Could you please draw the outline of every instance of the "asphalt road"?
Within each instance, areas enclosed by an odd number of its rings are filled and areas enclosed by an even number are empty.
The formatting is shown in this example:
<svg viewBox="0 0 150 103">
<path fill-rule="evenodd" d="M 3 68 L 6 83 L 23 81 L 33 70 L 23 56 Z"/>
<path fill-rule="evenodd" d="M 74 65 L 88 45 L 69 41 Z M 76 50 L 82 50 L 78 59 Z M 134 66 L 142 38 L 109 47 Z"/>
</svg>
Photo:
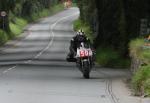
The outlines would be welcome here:
<svg viewBox="0 0 150 103">
<path fill-rule="evenodd" d="M 71 8 L 69 9 L 50 17 L 42 19 L 41 21 L 31 25 L 29 27 L 24 33 L 26 36 L 21 39 L 17 39 L 9 42 L 5 46 L 0 49 L 0 93 L 0 103 L 119 103 L 117 98 L 114 94 L 112 90 L 112 80 L 115 78 L 123 78 L 127 76 L 127 70 L 117 70 L 98 68 L 94 68 L 91 74 L 91 79 L 86 79 L 82 78 L 82 75 L 75 65 L 74 63 L 67 63 L 65 60 L 67 54 L 69 50 L 69 43 L 72 37 L 75 35 L 73 31 L 73 27 L 72 22 L 79 17 L 79 12 L 77 8 Z"/>
</svg>

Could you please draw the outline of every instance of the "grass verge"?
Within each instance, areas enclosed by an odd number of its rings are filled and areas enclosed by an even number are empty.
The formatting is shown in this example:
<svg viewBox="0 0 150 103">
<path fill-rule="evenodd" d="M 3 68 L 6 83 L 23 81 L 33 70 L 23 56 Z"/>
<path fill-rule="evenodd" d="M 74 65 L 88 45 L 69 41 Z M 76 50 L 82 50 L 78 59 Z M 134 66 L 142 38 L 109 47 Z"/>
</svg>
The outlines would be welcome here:
<svg viewBox="0 0 150 103">
<path fill-rule="evenodd" d="M 99 47 L 96 52 L 96 59 L 97 63 L 101 65 L 101 66 L 115 68 L 129 68 L 130 64 L 130 60 L 128 58 L 124 58 L 119 55 L 119 53 L 111 48 L 109 48 Z"/>
<path fill-rule="evenodd" d="M 135 95 L 145 95 L 150 96 L 150 48 L 147 48 L 143 45 L 146 43 L 143 38 L 137 38 L 139 39 L 132 40 L 130 44 L 130 54 L 132 58 L 136 58 L 136 59 L 141 61 L 144 66 L 142 65 L 141 64 L 139 68 L 136 68 L 137 70 L 135 74 L 133 76 L 132 81 L 132 85 Z"/>
<path fill-rule="evenodd" d="M 140 95 L 145 95 L 150 96 L 150 65 L 146 65 L 148 66 L 142 66 L 135 74 L 132 79 L 132 86 L 134 90 L 135 94 L 135 95 L 142 96 Z"/>
<path fill-rule="evenodd" d="M 12 33 L 12 35 L 13 33 L 15 37 L 19 35 L 20 33 L 21 35 L 21 33 L 26 25 L 27 25 L 27 20 L 26 20 L 22 18 L 17 18 L 17 16 L 13 22 L 10 22 L 9 27 L 10 25 L 10 29 Z"/>
<path fill-rule="evenodd" d="M 7 33 L 2 30 L 0 30 L 0 46 L 6 43 L 8 39 L 7 34 Z"/>
</svg>

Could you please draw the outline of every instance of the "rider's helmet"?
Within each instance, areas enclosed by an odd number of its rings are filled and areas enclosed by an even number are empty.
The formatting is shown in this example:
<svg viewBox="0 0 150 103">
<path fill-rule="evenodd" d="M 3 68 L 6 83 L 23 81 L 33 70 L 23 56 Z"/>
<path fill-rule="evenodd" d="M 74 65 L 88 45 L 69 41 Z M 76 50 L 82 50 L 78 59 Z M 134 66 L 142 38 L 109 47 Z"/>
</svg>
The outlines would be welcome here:
<svg viewBox="0 0 150 103">
<path fill-rule="evenodd" d="M 79 35 L 84 35 L 84 32 L 81 28 L 78 32 Z"/>
<path fill-rule="evenodd" d="M 81 33 L 80 31 L 79 35 L 83 35 L 82 31 Z"/>
</svg>

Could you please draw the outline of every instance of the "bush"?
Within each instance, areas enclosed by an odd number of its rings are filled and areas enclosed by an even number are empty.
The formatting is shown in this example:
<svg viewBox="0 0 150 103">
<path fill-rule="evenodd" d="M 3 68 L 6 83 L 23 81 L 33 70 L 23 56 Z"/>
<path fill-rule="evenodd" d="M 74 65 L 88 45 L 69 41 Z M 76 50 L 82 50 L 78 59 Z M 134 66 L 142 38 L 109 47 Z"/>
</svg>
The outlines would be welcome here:
<svg viewBox="0 0 150 103">
<path fill-rule="evenodd" d="M 147 49 L 143 50 L 142 54 L 143 58 L 143 60 L 146 64 L 150 64 L 150 49 Z"/>
<path fill-rule="evenodd" d="M 27 25 L 27 21 L 23 19 L 19 18 L 15 18 L 15 20 L 8 25 L 10 25 L 10 29 L 12 33 L 12 35 L 13 33 L 15 37 L 19 35 L 19 33 L 20 35 L 23 30 L 23 28 Z"/>
<path fill-rule="evenodd" d="M 120 56 L 118 52 L 113 50 L 114 49 L 108 48 L 103 48 L 101 47 L 97 49 L 96 54 L 96 59 L 97 63 L 101 65 L 102 66 L 108 67 L 119 68 L 128 68 L 130 65 L 130 60 L 129 59 L 125 59 Z"/>
<path fill-rule="evenodd" d="M 142 93 L 146 92 L 144 93 L 150 93 L 149 90 L 150 92 L 150 79 L 149 81 L 150 77 L 150 65 L 146 66 L 144 66 L 139 69 L 135 74 L 132 79 L 132 85 L 136 95 L 145 95 Z"/>
<path fill-rule="evenodd" d="M 132 40 L 129 45 L 130 45 L 130 49 L 129 47 L 130 51 L 130 55 L 138 58 L 143 58 L 141 52 L 143 51 L 142 46 L 143 44 L 144 46 L 144 41 L 145 40 L 141 39 L 137 38 L 139 39 Z"/>
<path fill-rule="evenodd" d="M 0 31 L 0 45 L 3 45 L 5 42 L 6 44 L 6 42 L 8 39 L 6 32 L 5 32 L 1 30 Z"/>
</svg>

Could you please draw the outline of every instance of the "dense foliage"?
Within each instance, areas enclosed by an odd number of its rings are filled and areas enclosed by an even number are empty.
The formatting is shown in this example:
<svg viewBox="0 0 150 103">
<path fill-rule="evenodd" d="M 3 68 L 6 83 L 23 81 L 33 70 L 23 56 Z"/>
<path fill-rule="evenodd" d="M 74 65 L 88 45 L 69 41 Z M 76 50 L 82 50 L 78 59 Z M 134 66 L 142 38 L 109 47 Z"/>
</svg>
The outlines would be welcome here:
<svg viewBox="0 0 150 103">
<path fill-rule="evenodd" d="M 134 38 L 138 37 L 140 34 L 140 25 L 141 19 L 146 18 L 147 18 L 150 16 L 149 12 L 150 6 L 148 6 L 150 3 L 150 1 L 148 0 L 76 0 L 78 1 L 78 5 L 80 9 L 81 14 L 80 17 L 83 21 L 88 22 L 95 33 L 96 37 L 95 42 L 95 46 L 98 47 L 101 45 L 107 47 L 111 47 L 119 52 L 121 55 L 126 56 L 128 53 L 128 44 L 131 39 Z"/>
</svg>

